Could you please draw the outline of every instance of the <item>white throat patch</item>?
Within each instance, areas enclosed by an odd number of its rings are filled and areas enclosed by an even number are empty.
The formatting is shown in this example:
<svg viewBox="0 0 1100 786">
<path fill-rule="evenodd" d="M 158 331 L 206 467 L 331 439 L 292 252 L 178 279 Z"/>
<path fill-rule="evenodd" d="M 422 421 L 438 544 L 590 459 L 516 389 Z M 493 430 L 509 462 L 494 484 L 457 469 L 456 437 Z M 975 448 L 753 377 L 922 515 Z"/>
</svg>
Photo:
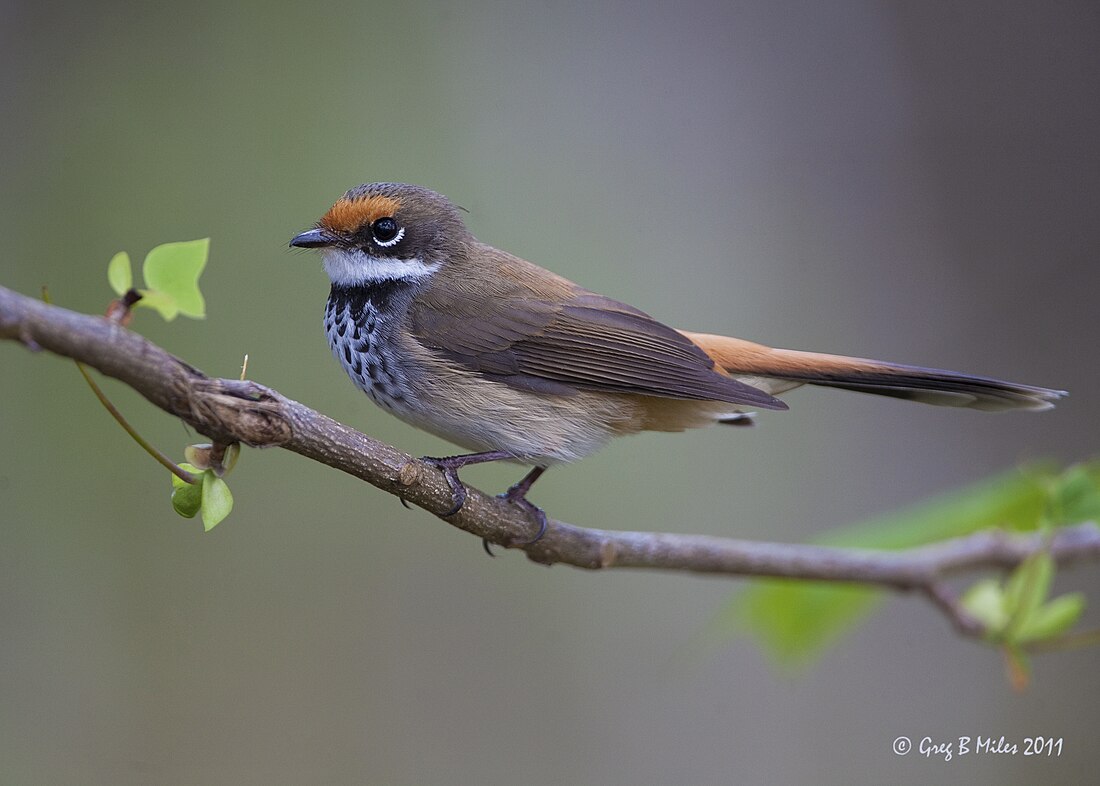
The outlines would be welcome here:
<svg viewBox="0 0 1100 786">
<path fill-rule="evenodd" d="M 441 263 L 426 263 L 419 258 L 404 260 L 375 257 L 360 249 L 346 249 L 326 246 L 321 252 L 324 268 L 332 283 L 339 286 L 350 287 L 390 281 L 404 280 L 409 281 L 416 280 L 429 275 L 439 269 Z"/>
</svg>

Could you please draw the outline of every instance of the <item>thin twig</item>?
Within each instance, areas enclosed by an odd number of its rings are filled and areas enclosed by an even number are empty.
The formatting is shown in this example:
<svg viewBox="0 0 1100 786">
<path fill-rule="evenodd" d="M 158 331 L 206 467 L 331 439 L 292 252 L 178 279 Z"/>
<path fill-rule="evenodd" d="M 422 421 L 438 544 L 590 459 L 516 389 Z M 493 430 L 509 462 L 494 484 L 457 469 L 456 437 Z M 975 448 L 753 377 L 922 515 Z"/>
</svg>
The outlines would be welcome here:
<svg viewBox="0 0 1100 786">
<path fill-rule="evenodd" d="M 76 359 L 128 384 L 161 409 L 180 418 L 218 445 L 239 442 L 256 447 L 281 447 L 360 478 L 440 517 L 452 507 L 451 490 L 440 471 L 259 384 L 209 377 L 140 336 L 109 321 L 50 306 L 0 287 L 0 337 Z M 545 536 L 535 543 L 521 546 L 531 560 L 546 564 L 563 563 L 586 569 L 641 568 L 741 576 L 772 577 L 859 583 L 897 590 L 922 592 L 966 635 L 980 635 L 981 626 L 966 613 L 942 583 L 948 576 L 985 569 L 1008 569 L 1044 547 L 1057 564 L 1100 559 L 1100 528 L 1091 523 L 1057 529 L 1053 534 L 986 531 L 901 552 L 762 542 L 694 535 L 598 530 L 551 520 Z M 507 546 L 526 543 L 539 525 L 527 511 L 471 488 L 464 508 L 445 522 L 492 543 Z"/>
<path fill-rule="evenodd" d="M 155 460 L 186 483 L 194 484 L 199 480 L 195 475 L 182 469 L 158 449 L 143 438 L 114 405 L 98 385 L 88 371 L 86 366 L 78 360 L 73 361 L 86 382 L 102 405 L 133 440 Z M 120 298 L 112 302 L 107 309 L 106 318 L 111 321 L 124 326 L 128 325 L 132 312 L 132 306 L 143 297 L 140 293 L 131 288 Z M 47 304 L 53 304 L 47 286 L 42 286 L 42 300 Z"/>
<path fill-rule="evenodd" d="M 181 468 L 157 448 L 147 441 L 126 419 L 113 403 L 109 399 L 91 376 L 84 363 L 76 360 L 75 364 L 87 383 L 102 405 L 112 416 L 129 436 L 153 458 L 170 472 L 186 483 L 195 484 L 199 479 L 193 474 Z"/>
<path fill-rule="evenodd" d="M 985 629 L 981 622 L 974 618 L 960 603 L 956 595 L 943 582 L 933 581 L 923 585 L 921 589 L 933 604 L 940 608 L 960 634 L 970 637 L 982 637 L 985 633 Z"/>
</svg>

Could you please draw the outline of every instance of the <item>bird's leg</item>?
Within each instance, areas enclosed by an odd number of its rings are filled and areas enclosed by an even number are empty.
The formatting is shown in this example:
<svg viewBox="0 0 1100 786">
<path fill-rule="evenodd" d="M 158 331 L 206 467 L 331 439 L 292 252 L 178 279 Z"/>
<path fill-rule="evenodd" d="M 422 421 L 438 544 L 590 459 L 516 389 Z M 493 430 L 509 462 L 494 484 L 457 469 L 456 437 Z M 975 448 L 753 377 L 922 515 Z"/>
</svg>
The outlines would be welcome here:
<svg viewBox="0 0 1100 786">
<path fill-rule="evenodd" d="M 459 512 L 465 503 L 467 496 L 466 489 L 459 478 L 457 473 L 459 469 L 469 465 L 515 458 L 512 454 L 504 451 L 489 451 L 485 452 L 446 457 L 422 457 L 420 460 L 433 466 L 442 471 L 452 492 L 453 507 L 448 511 L 440 515 L 444 517 L 449 517 Z"/>
<path fill-rule="evenodd" d="M 532 470 L 500 496 L 508 502 L 519 505 L 533 514 L 539 523 L 539 529 L 533 538 L 518 545 L 525 546 L 532 545 L 541 539 L 545 533 L 548 525 L 547 517 L 544 511 L 526 499 L 526 494 L 534 483 L 545 471 L 547 467 L 535 466 Z"/>
<path fill-rule="evenodd" d="M 495 461 L 513 459 L 513 455 L 504 451 L 490 451 L 447 457 L 422 457 L 420 460 L 437 468 L 443 473 L 452 491 L 453 507 L 441 516 L 448 517 L 460 511 L 467 497 L 466 489 L 457 474 L 459 469 L 469 465 Z M 533 544 L 542 538 L 547 529 L 548 521 L 544 511 L 526 499 L 526 494 L 534 483 L 545 471 L 547 467 L 535 466 L 520 480 L 499 497 L 523 508 L 535 516 L 540 527 L 533 538 L 518 545 L 525 546 Z M 483 540 L 483 545 L 488 555 L 493 556 L 488 540 Z"/>
</svg>

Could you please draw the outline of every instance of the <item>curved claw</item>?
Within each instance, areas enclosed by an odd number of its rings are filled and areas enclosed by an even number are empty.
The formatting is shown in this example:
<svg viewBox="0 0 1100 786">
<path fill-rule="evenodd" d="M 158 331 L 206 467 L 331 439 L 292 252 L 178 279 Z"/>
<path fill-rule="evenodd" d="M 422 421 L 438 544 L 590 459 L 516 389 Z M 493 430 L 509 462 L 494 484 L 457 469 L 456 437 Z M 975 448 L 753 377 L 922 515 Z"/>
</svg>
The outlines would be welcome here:
<svg viewBox="0 0 1100 786">
<path fill-rule="evenodd" d="M 548 526 L 548 520 L 545 511 L 524 499 L 522 501 L 523 505 L 533 512 L 537 519 L 540 528 L 532 539 L 518 545 L 525 546 L 532 545 L 539 541 L 546 533 Z"/>
<path fill-rule="evenodd" d="M 438 514 L 444 518 L 449 517 L 459 512 L 464 505 L 467 498 L 466 488 L 458 477 L 456 468 L 443 459 L 432 457 L 422 457 L 420 460 L 437 468 L 442 472 L 452 492 L 453 507 L 446 512 Z"/>
<path fill-rule="evenodd" d="M 537 533 L 529 540 L 514 544 L 519 547 L 523 547 L 532 545 L 538 542 L 546 533 L 548 526 L 548 518 L 543 510 L 528 500 L 522 494 L 516 493 L 511 489 L 498 497 L 524 509 L 536 517 L 539 527 Z"/>
<path fill-rule="evenodd" d="M 452 491 L 452 495 L 453 507 L 446 512 L 441 514 L 444 517 L 449 517 L 459 512 L 464 505 L 467 498 L 467 492 L 465 487 L 460 480 L 455 469 L 445 466 L 440 468 Z"/>
</svg>

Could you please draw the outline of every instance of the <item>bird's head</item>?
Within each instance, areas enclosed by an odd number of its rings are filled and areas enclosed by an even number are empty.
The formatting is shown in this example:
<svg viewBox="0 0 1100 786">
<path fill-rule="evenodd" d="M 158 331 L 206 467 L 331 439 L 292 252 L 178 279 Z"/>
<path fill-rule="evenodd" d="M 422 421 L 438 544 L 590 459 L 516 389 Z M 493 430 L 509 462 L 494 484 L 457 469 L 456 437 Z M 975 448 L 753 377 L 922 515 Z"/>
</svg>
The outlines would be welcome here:
<svg viewBox="0 0 1100 786">
<path fill-rule="evenodd" d="M 340 286 L 361 286 L 386 281 L 415 280 L 427 277 L 443 266 L 461 259 L 465 248 L 474 241 L 464 224 L 457 208 L 444 196 L 428 189 L 408 184 L 372 183 L 352 188 L 325 213 L 313 228 L 299 234 L 289 242 L 292 247 L 320 250 L 326 272 L 334 284 Z"/>
</svg>

